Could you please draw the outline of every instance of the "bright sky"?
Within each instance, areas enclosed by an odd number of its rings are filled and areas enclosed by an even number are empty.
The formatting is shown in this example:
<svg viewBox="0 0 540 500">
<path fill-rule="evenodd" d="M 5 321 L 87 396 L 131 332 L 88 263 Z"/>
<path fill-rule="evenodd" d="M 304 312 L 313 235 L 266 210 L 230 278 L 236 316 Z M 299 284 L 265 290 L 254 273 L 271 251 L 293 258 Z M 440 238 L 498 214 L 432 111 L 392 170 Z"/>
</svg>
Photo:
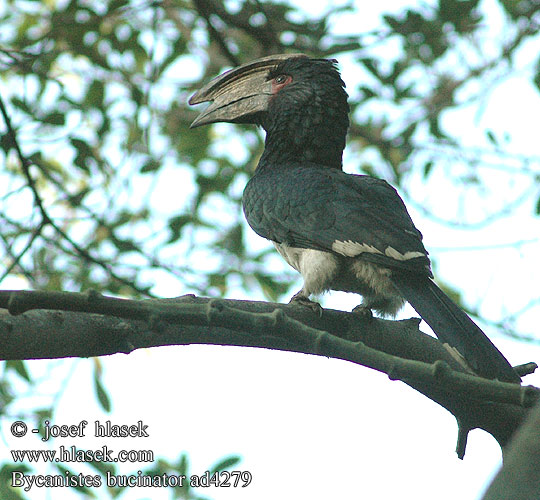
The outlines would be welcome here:
<svg viewBox="0 0 540 500">
<path fill-rule="evenodd" d="M 226 454 L 239 454 L 244 458 L 236 470 L 249 470 L 254 480 L 248 487 L 201 490 L 200 495 L 218 500 L 297 498 L 320 500 L 331 498 L 364 499 L 414 498 L 418 500 L 477 500 L 499 465 L 500 451 L 494 439 L 479 430 L 471 433 L 464 462 L 454 455 L 457 428 L 453 417 L 434 403 L 399 382 L 392 382 L 373 371 L 337 360 L 254 349 L 192 346 L 159 348 L 104 358 L 105 382 L 114 402 L 111 415 L 98 411 L 92 383 L 92 360 L 40 361 L 30 362 L 33 372 L 41 379 L 27 405 L 34 407 L 40 394 L 44 397 L 56 388 L 57 381 L 67 377 L 68 382 L 59 398 L 55 424 L 78 424 L 81 420 L 133 424 L 140 420 L 147 424 L 150 438 L 106 440 L 94 437 L 55 439 L 51 448 L 58 449 L 60 445 L 92 449 L 106 444 L 113 449 L 150 449 L 174 462 L 182 451 L 190 455 L 191 473 L 201 474 Z M 471 234 L 436 225 L 411 207 L 411 213 L 425 236 L 426 245 L 437 258 L 439 275 L 453 283 L 467 283 L 465 298 L 475 301 L 489 290 L 489 300 L 481 305 L 488 312 L 532 295 L 526 284 L 540 281 L 539 270 L 525 267 L 535 246 L 500 252 L 478 251 L 464 261 L 462 252 L 436 252 L 454 246 L 483 245 L 539 236 L 536 220 L 524 212 L 519 219 L 503 221 L 494 231 Z M 447 127 L 459 129 L 475 145 L 486 138 L 475 135 L 483 120 L 503 131 L 510 121 L 523 123 L 511 146 L 515 151 L 538 155 L 536 129 L 523 116 L 537 117 L 540 113 L 538 93 L 519 87 L 523 83 L 511 79 L 500 86 L 496 95 L 489 95 L 485 113 L 476 121 L 477 108 L 466 108 L 448 119 Z M 341 32 L 368 32 L 379 26 L 382 6 L 386 12 L 402 10 L 405 2 L 396 0 L 382 3 L 358 2 L 359 12 L 340 18 L 333 28 Z M 514 364 L 540 359 L 540 346 L 523 345 L 495 336 L 494 341 Z M 0 450 L 0 460 L 10 460 L 9 450 L 46 448 L 34 434 L 17 439 L 9 435 L 7 425 L 2 426 L 6 446 Z M 350 310 L 359 299 L 334 292 L 323 300 L 327 307 Z M 169 499 L 166 490 L 127 490 L 121 499 Z M 48 498 L 73 498 L 67 493 L 34 488 L 28 497 L 38 500 Z M 352 89 L 358 77 L 344 58 L 340 62 L 345 80 Z M 424 197 L 446 199 L 443 191 L 424 193 Z M 128 464 L 119 470 L 131 474 L 137 472 L 137 464 Z M 297 4 L 314 11 L 320 5 L 298 0 Z M 492 114 L 489 102 L 509 103 Z M 540 374 L 527 377 L 526 383 L 540 385 Z M 506 271 L 500 264 L 501 255 L 511 263 Z M 354 158 L 348 157 L 347 170 L 354 171 Z M 497 12 L 489 29 L 497 30 Z M 524 327 L 534 332 L 532 317 Z M 41 467 L 41 473 L 55 473 L 51 468 Z M 483 7 L 492 8 L 495 2 L 486 0 Z M 70 464 L 76 472 L 89 469 Z M 403 316 L 415 314 L 408 308 Z M 246 298 L 239 291 L 235 298 Z"/>
</svg>

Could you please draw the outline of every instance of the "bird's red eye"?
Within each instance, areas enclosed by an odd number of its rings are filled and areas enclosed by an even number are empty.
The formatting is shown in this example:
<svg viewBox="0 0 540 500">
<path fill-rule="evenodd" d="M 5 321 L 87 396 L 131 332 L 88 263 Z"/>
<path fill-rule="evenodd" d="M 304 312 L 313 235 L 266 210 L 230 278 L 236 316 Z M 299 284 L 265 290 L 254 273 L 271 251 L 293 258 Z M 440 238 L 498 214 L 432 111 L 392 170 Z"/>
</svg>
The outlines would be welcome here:
<svg viewBox="0 0 540 500">
<path fill-rule="evenodd" d="M 272 79 L 272 83 L 273 93 L 275 94 L 280 91 L 283 87 L 287 86 L 288 84 L 292 82 L 292 77 L 289 75 L 283 74 L 281 74 Z"/>
</svg>

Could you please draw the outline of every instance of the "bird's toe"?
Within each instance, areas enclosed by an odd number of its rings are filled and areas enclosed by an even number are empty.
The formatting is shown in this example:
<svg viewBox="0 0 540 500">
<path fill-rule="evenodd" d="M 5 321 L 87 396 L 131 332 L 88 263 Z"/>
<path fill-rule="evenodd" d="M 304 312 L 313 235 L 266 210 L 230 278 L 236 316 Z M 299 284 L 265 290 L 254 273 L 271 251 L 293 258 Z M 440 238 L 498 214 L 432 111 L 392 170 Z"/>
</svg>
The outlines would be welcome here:
<svg viewBox="0 0 540 500">
<path fill-rule="evenodd" d="M 308 298 L 298 293 L 291 298 L 289 304 L 297 304 L 310 309 L 319 317 L 323 317 L 322 316 L 323 309 L 319 303 L 312 301 Z"/>
<path fill-rule="evenodd" d="M 353 313 L 358 315 L 362 317 L 362 318 L 366 320 L 370 320 L 373 319 L 373 316 L 371 308 L 365 305 L 361 304 L 359 304 L 359 305 L 353 308 L 352 311 Z"/>
</svg>

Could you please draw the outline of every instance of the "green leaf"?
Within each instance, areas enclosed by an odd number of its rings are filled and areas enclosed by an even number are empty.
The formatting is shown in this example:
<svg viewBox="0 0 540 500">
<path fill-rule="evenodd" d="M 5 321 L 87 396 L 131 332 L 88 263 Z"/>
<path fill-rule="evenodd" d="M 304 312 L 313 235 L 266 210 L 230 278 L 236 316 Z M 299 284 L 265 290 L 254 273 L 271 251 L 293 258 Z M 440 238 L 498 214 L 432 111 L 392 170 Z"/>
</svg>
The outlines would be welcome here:
<svg viewBox="0 0 540 500">
<path fill-rule="evenodd" d="M 429 176 L 432 171 L 434 164 L 435 163 L 431 160 L 424 164 L 423 171 L 423 176 L 425 180 L 428 176 Z"/>
<path fill-rule="evenodd" d="M 493 131 L 491 130 L 487 130 L 486 133 L 486 135 L 490 143 L 496 146 L 498 145 L 498 141 Z"/>
<path fill-rule="evenodd" d="M 515 21 L 520 18 L 524 18 L 528 20 L 532 17 L 533 13 L 538 9 L 538 4 L 537 0 L 499 0 L 499 2 L 503 7 L 509 16 Z"/>
<path fill-rule="evenodd" d="M 90 461 L 89 460 L 88 465 L 98 471 L 102 476 L 106 476 L 107 472 L 111 474 L 111 475 L 115 475 L 116 473 L 116 468 L 115 464 L 109 462 L 95 461 Z"/>
<path fill-rule="evenodd" d="M 72 137 L 70 140 L 71 143 L 78 153 L 84 155 L 84 156 L 88 156 L 92 155 L 92 150 L 89 144 L 85 141 L 81 139 Z"/>
<path fill-rule="evenodd" d="M 227 232 L 216 245 L 226 250 L 231 253 L 240 257 L 244 255 L 244 251 L 243 232 L 243 224 L 237 224 L 230 228 Z"/>
<path fill-rule="evenodd" d="M 171 243 L 180 239 L 182 235 L 183 230 L 186 225 L 192 223 L 194 220 L 194 216 L 191 214 L 184 214 L 176 216 L 169 219 L 168 225 L 171 233 L 166 243 Z"/>
<path fill-rule="evenodd" d="M 14 96 L 11 100 L 11 104 L 13 105 L 25 113 L 31 116 L 34 116 L 34 112 L 30 107 L 26 101 Z"/>
<path fill-rule="evenodd" d="M 179 474 L 183 474 L 187 476 L 189 472 L 189 460 L 188 456 L 184 453 L 183 452 L 180 456 L 176 466 L 176 470 Z"/>
<path fill-rule="evenodd" d="M 40 422 L 46 420 L 51 420 L 53 413 L 53 409 L 52 407 L 50 408 L 44 408 L 36 410 L 35 411 L 34 413 L 37 421 Z"/>
<path fill-rule="evenodd" d="M 99 401 L 102 407 L 106 412 L 110 412 L 111 408 L 111 403 L 108 395 L 105 389 L 100 380 L 96 378 L 95 380 L 94 378 L 96 394 Z"/>
<path fill-rule="evenodd" d="M 33 382 L 27 370 L 25 362 L 21 360 L 8 360 L 5 365 L 6 369 L 11 369 L 15 371 L 19 376 L 28 382 Z"/>
<path fill-rule="evenodd" d="M 381 73 L 378 68 L 378 64 L 374 58 L 372 58 L 364 57 L 359 60 L 372 75 L 378 80 L 382 82 L 385 78 Z"/>
<path fill-rule="evenodd" d="M 137 251 L 139 250 L 139 248 L 138 244 L 134 241 L 130 239 L 126 239 L 115 237 L 113 241 L 113 242 L 116 247 L 121 253 Z"/>
<path fill-rule="evenodd" d="M 88 89 L 86 93 L 86 100 L 87 105 L 91 107 L 102 108 L 104 99 L 105 91 L 104 83 L 98 80 L 93 80 Z"/>
<path fill-rule="evenodd" d="M 216 472 L 220 472 L 236 465 L 241 461 L 241 457 L 236 455 L 232 455 L 225 458 L 220 461 L 214 465 L 209 469 L 210 475 Z"/>
<path fill-rule="evenodd" d="M 481 17 L 476 10 L 478 4 L 478 0 L 439 0 L 438 13 L 440 19 L 443 24 L 449 23 L 454 26 L 455 30 L 459 33 L 467 33 L 471 31 L 475 28 Z"/>
<path fill-rule="evenodd" d="M 540 91 L 540 57 L 539 57 L 536 63 L 536 72 L 533 78 L 533 81 L 538 90 Z"/>
<path fill-rule="evenodd" d="M 159 169 L 162 165 L 162 163 L 153 158 L 149 158 L 143 165 L 140 170 L 140 173 L 149 173 L 154 172 Z"/>
<path fill-rule="evenodd" d="M 65 124 L 65 114 L 63 113 L 57 112 L 53 112 L 43 117 L 42 121 L 49 124 L 58 125 L 60 126 Z"/>
<path fill-rule="evenodd" d="M 378 94 L 373 90 L 367 86 L 366 85 L 362 85 L 359 87 L 359 91 L 363 94 L 364 100 L 366 100 L 372 98 L 378 97 Z"/>
<path fill-rule="evenodd" d="M 15 488 L 11 487 L 12 473 L 15 472 L 22 472 L 26 474 L 32 471 L 26 464 L 13 464 L 5 463 L 0 469 L 0 498 L 3 500 L 28 500 L 27 496 L 23 495 L 22 488 Z"/>
<path fill-rule="evenodd" d="M 226 292 L 227 288 L 227 275 L 222 273 L 211 273 L 208 278 L 208 283 L 210 288 L 217 288 L 222 296 Z"/>
<path fill-rule="evenodd" d="M 12 139 L 10 135 L 6 133 L 2 133 L 1 135 L 0 133 L 0 146 L 4 151 L 7 155 L 11 149 L 14 145 Z"/>
<path fill-rule="evenodd" d="M 105 412 L 110 412 L 111 408 L 111 403 L 110 398 L 102 382 L 101 377 L 101 365 L 98 360 L 96 363 L 95 361 L 94 378 L 94 387 L 98 401 Z"/>
<path fill-rule="evenodd" d="M 288 291 L 290 287 L 289 283 L 280 282 L 276 280 L 273 276 L 265 273 L 257 272 L 253 272 L 252 277 L 256 279 L 263 293 L 268 300 L 275 302 L 284 294 Z"/>
<path fill-rule="evenodd" d="M 85 141 L 81 139 L 77 138 L 70 138 L 70 142 L 76 150 L 76 156 L 74 160 L 74 164 L 82 170 L 88 173 L 90 172 L 89 164 L 89 160 L 93 159 L 94 155 L 92 149 L 89 144 Z"/>
</svg>

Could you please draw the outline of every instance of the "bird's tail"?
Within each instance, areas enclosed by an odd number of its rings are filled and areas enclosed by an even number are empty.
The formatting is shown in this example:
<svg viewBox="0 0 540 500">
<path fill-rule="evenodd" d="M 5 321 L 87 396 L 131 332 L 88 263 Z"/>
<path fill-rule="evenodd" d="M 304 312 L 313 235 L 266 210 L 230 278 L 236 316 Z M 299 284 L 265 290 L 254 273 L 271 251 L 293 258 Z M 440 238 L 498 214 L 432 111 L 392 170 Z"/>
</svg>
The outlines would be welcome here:
<svg viewBox="0 0 540 500">
<path fill-rule="evenodd" d="M 440 340 L 457 349 L 471 366 L 478 374 L 487 378 L 519 383 L 521 380 L 508 361 L 470 317 L 459 307 L 427 276 L 422 277 L 412 276 L 405 273 L 395 273 L 392 277 L 393 282 L 402 295 L 433 330 Z"/>
</svg>

